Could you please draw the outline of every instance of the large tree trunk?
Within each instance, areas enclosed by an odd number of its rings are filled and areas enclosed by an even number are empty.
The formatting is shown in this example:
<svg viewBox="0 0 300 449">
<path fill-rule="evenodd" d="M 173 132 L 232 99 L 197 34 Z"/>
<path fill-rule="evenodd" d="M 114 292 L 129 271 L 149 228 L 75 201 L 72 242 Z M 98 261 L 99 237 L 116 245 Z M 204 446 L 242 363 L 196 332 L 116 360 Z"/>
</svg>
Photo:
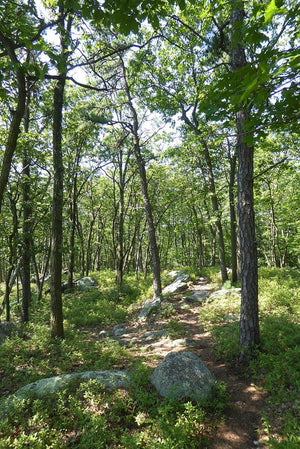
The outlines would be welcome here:
<svg viewBox="0 0 300 449">
<path fill-rule="evenodd" d="M 240 105 L 240 109 L 236 114 L 237 139 L 238 161 L 238 207 L 239 229 L 241 261 L 241 300 L 240 333 L 241 360 L 247 360 L 259 342 L 258 298 L 257 248 L 255 234 L 254 198 L 253 197 L 253 154 L 254 150 L 253 146 L 249 146 L 245 138 L 247 135 L 246 126 L 249 121 L 249 110 L 244 106 Z M 235 72 L 246 65 L 246 59 L 244 49 L 241 43 L 242 32 L 240 31 L 243 23 L 244 13 L 243 2 L 236 1 L 234 9 L 231 15 L 231 61 L 232 71 Z"/>
<path fill-rule="evenodd" d="M 64 338 L 61 282 L 62 278 L 63 233 L 62 219 L 63 205 L 63 195 L 64 173 L 62 150 L 62 131 L 63 109 L 63 100 L 67 69 L 67 63 L 68 53 L 67 51 L 72 21 L 72 16 L 68 17 L 66 27 L 65 22 L 64 1 L 59 1 L 59 17 L 61 21 L 60 28 L 60 55 L 62 60 L 56 85 L 54 89 L 53 106 L 53 167 L 54 171 L 53 188 L 52 219 L 52 236 L 51 259 L 50 267 L 51 275 L 50 289 L 51 293 L 51 337 Z"/>
<path fill-rule="evenodd" d="M 65 81 L 65 76 L 60 76 L 54 90 L 53 136 L 53 157 L 54 179 L 53 191 L 52 214 L 52 237 L 51 260 L 50 268 L 51 276 L 51 282 L 50 286 L 51 292 L 51 337 L 64 338 L 63 319 L 61 283 L 62 283 L 62 256 L 63 234 L 62 222 L 63 200 L 63 171 L 62 148 L 61 142 L 62 138 L 62 120 L 63 96 Z"/>
<path fill-rule="evenodd" d="M 18 138 L 20 131 L 20 125 L 24 115 L 26 98 L 26 90 L 25 77 L 16 56 L 14 48 L 15 48 L 14 44 L 9 39 L 5 37 L 0 30 L 0 38 L 16 71 L 16 76 L 18 91 L 17 104 L 13 114 L 8 137 L 2 162 L 0 177 L 0 212 L 2 204 L 4 192 L 8 181 L 11 165 L 13 155 L 17 145 Z"/>
</svg>

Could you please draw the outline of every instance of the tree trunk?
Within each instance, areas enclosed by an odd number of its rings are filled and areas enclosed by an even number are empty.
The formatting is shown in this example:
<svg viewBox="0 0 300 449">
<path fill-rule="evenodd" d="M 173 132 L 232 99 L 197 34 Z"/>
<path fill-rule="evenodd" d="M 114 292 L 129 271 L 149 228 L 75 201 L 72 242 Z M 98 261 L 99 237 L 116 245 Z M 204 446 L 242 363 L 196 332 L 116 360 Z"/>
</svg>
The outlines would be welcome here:
<svg viewBox="0 0 300 449">
<path fill-rule="evenodd" d="M 141 151 L 138 131 L 139 127 L 137 113 L 132 101 L 129 86 L 127 81 L 125 65 L 120 56 L 123 73 L 125 91 L 127 99 L 127 103 L 132 115 L 132 121 L 131 128 L 133 139 L 134 151 L 138 167 L 141 185 L 141 189 L 143 201 L 148 229 L 150 249 L 152 262 L 154 297 L 157 297 L 161 295 L 162 287 L 161 287 L 160 264 L 159 252 L 158 250 L 154 223 L 151 206 L 148 193 L 148 186 L 146 174 L 145 163 L 142 156 Z"/>
<path fill-rule="evenodd" d="M 16 75 L 18 91 L 17 103 L 16 108 L 13 113 L 12 119 L 10 126 L 9 133 L 5 149 L 0 176 L 0 212 L 2 204 L 4 192 L 8 181 L 11 165 L 12 158 L 16 147 L 18 138 L 20 131 L 20 125 L 24 115 L 26 99 L 26 90 L 25 77 L 15 53 L 13 42 L 6 38 L 0 30 L 0 38 L 16 71 Z"/>
<path fill-rule="evenodd" d="M 30 202 L 30 168 L 31 160 L 28 153 L 27 143 L 25 143 L 23 150 L 22 190 L 23 224 L 23 236 L 22 259 L 21 281 L 22 283 L 22 298 L 21 321 L 24 323 L 29 321 L 29 307 L 31 300 L 31 284 L 30 286 L 31 274 L 30 266 L 31 258 L 31 226 L 32 210 Z M 30 99 L 29 97 L 30 93 L 28 91 L 24 120 L 24 129 L 25 133 L 29 133 L 29 103 Z"/>
<path fill-rule="evenodd" d="M 236 114 L 237 139 L 238 161 L 238 206 L 239 228 L 241 263 L 241 300 L 240 333 L 241 361 L 247 361 L 259 343 L 258 297 L 257 249 L 255 234 L 255 223 L 253 189 L 253 154 L 254 150 L 253 146 L 249 146 L 245 138 L 247 135 L 246 126 L 249 121 L 249 110 L 240 104 L 240 109 Z M 246 59 L 244 49 L 241 43 L 242 34 L 241 30 L 244 16 L 243 2 L 236 1 L 231 17 L 231 61 L 232 71 L 235 72 L 246 65 Z"/>
<path fill-rule="evenodd" d="M 52 237 L 51 260 L 50 268 L 51 276 L 51 336 L 54 337 L 64 338 L 62 300 L 62 293 L 61 289 L 62 277 L 62 256 L 63 234 L 62 222 L 63 200 L 63 171 L 62 148 L 61 139 L 62 141 L 62 120 L 63 98 L 65 80 L 65 76 L 60 76 L 55 87 L 54 92 L 53 130 L 53 157 L 54 179 L 53 191 L 52 214 Z"/>
<path fill-rule="evenodd" d="M 234 190 L 236 167 L 236 155 L 230 158 L 230 169 L 229 190 L 229 194 L 230 216 L 231 240 L 231 266 L 232 274 L 231 279 L 232 285 L 236 283 L 238 279 L 237 266 L 237 224 L 236 220 L 235 199 Z"/>
<path fill-rule="evenodd" d="M 60 26 L 59 30 L 60 36 L 60 54 L 61 58 L 58 78 L 54 89 L 53 106 L 53 167 L 54 171 L 53 188 L 52 219 L 52 229 L 51 268 L 51 279 L 50 283 L 51 299 L 51 337 L 64 338 L 61 282 L 62 278 L 63 233 L 62 219 L 63 205 L 63 194 L 64 172 L 62 152 L 62 129 L 64 93 L 67 69 L 68 47 L 68 43 L 72 22 L 72 17 L 68 15 L 67 24 L 65 24 L 64 0 L 59 2 L 59 12 Z"/>
</svg>

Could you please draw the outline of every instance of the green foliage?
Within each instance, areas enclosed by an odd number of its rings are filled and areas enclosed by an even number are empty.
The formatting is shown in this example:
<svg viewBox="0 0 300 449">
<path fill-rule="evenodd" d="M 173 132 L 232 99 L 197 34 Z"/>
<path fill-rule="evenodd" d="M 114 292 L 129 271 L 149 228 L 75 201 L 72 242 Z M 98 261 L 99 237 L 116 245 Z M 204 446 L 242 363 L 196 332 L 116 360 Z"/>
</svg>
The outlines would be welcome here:
<svg viewBox="0 0 300 449">
<path fill-rule="evenodd" d="M 185 328 L 183 323 L 181 322 L 176 318 L 172 318 L 167 324 L 167 328 L 168 334 L 171 338 L 176 339 L 184 337 L 186 333 Z"/>
<path fill-rule="evenodd" d="M 251 368 L 258 383 L 267 390 L 269 406 L 264 418 L 265 430 L 269 437 L 270 448 L 297 448 L 299 443 L 299 435 L 300 411 L 298 398 L 300 393 L 300 340 L 299 309 L 300 305 L 299 286 L 300 280 L 299 271 L 294 269 L 259 268 L 259 297 L 260 313 L 261 347 L 251 364 Z M 229 362 L 234 362 L 239 354 L 239 322 L 238 318 L 239 304 L 239 297 L 233 291 L 223 296 L 216 296 L 203 310 L 201 316 L 201 323 L 211 330 L 215 338 L 217 355 Z"/>
</svg>

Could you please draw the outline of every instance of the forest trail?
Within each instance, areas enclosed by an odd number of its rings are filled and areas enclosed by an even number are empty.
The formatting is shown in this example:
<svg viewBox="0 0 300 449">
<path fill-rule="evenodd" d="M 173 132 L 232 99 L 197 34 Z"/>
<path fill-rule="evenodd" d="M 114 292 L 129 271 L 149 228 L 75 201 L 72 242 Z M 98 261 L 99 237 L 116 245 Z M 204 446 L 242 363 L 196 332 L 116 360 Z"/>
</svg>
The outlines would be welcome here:
<svg viewBox="0 0 300 449">
<path fill-rule="evenodd" d="M 122 333 L 118 336 L 113 336 L 115 329 L 108 329 L 106 333 L 110 334 L 136 356 L 143 356 L 149 366 L 156 367 L 170 351 L 191 351 L 201 358 L 218 380 L 226 383 L 230 399 L 230 404 L 225 411 L 225 419 L 219 423 L 214 431 L 209 449 L 250 449 L 267 447 L 264 436 L 258 435 L 266 394 L 254 386 L 249 378 L 238 373 L 236 369 L 228 366 L 216 357 L 213 339 L 209 332 L 205 332 L 201 325 L 201 311 L 205 305 L 192 304 L 190 308 L 182 308 L 184 294 L 201 290 L 209 294 L 213 287 L 205 281 L 197 281 L 185 290 L 174 294 L 168 298 L 168 304 L 172 304 L 172 315 L 164 318 L 163 314 L 156 313 L 144 321 L 135 320 L 124 324 L 120 329 Z M 99 338 L 99 328 L 92 330 L 91 338 Z M 170 332 L 170 320 L 173 321 L 173 331 Z M 176 323 L 181 323 L 178 327 L 176 333 Z"/>
</svg>

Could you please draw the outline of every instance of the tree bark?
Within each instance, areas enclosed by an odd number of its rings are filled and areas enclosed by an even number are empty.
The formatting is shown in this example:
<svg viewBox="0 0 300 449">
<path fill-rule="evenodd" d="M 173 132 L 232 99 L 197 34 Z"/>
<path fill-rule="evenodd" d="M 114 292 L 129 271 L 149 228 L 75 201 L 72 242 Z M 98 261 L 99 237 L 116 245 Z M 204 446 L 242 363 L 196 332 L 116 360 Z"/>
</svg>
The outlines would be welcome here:
<svg viewBox="0 0 300 449">
<path fill-rule="evenodd" d="M 258 294 L 257 251 L 255 232 L 255 223 L 253 189 L 253 158 L 254 148 L 247 143 L 246 138 L 247 136 L 246 125 L 249 121 L 250 116 L 249 109 L 240 104 L 240 108 L 236 113 L 237 140 L 238 160 L 238 209 L 241 264 L 241 303 L 240 326 L 240 343 L 241 353 L 240 357 L 242 361 L 246 361 L 259 344 Z M 246 58 L 244 49 L 241 42 L 242 34 L 241 29 L 244 16 L 243 2 L 237 0 L 231 15 L 231 63 L 232 71 L 236 72 L 246 65 Z"/>
<path fill-rule="evenodd" d="M 237 257 L 237 225 L 235 205 L 235 198 L 234 189 L 236 169 L 236 162 L 237 158 L 235 154 L 234 156 L 230 157 L 230 168 L 229 191 L 229 195 L 230 217 L 231 239 L 231 281 L 234 285 L 238 280 Z"/>
<path fill-rule="evenodd" d="M 54 90 L 53 130 L 53 157 L 54 179 L 53 191 L 52 212 L 52 237 L 51 260 L 50 266 L 51 278 L 50 286 L 51 294 L 51 336 L 54 337 L 64 338 L 62 300 L 62 293 L 61 289 L 62 277 L 62 253 L 63 237 L 62 222 L 63 200 L 63 170 L 62 147 L 61 141 L 62 139 L 62 120 L 63 98 L 65 80 L 65 76 L 60 76 Z"/>
<path fill-rule="evenodd" d="M 29 308 L 31 300 L 31 284 L 30 286 L 31 274 L 30 266 L 31 258 L 31 226 L 32 210 L 30 202 L 30 166 L 31 160 L 28 151 L 27 143 L 25 143 L 23 150 L 22 191 L 23 223 L 23 236 L 22 259 L 21 277 L 22 287 L 22 297 L 21 320 L 24 323 L 29 321 Z M 29 133 L 29 111 L 30 93 L 28 89 L 24 120 L 24 129 L 25 133 Z"/>
<path fill-rule="evenodd" d="M 15 68 L 18 92 L 16 109 L 13 112 L 12 119 L 10 125 L 9 133 L 5 149 L 0 176 L 0 212 L 2 204 L 4 192 L 8 181 L 11 165 L 13 155 L 17 145 L 18 138 L 20 131 L 20 125 L 24 115 L 26 99 L 26 87 L 24 74 L 20 67 L 20 64 L 15 54 L 13 42 L 4 36 L 0 30 L 0 39 L 7 51 L 9 57 Z"/>
</svg>

